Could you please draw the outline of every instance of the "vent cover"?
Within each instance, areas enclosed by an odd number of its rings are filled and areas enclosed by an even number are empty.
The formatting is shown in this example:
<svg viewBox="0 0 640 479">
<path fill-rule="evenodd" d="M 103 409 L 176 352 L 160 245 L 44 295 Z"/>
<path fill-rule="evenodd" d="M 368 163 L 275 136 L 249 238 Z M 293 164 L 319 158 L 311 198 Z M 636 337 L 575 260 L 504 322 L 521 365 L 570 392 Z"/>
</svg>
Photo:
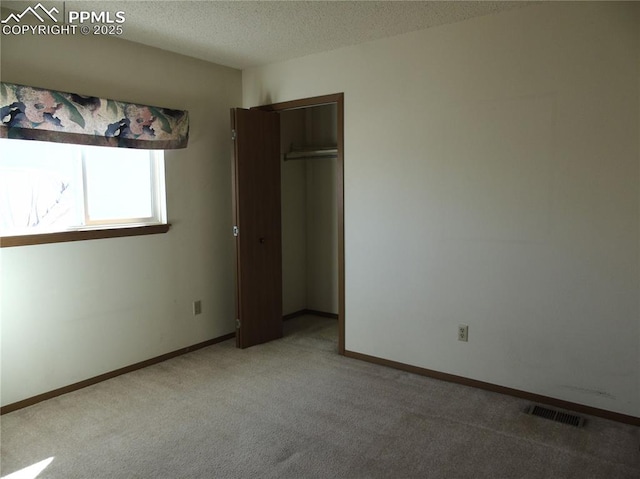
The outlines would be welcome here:
<svg viewBox="0 0 640 479">
<path fill-rule="evenodd" d="M 552 409 L 538 405 L 532 405 L 525 411 L 529 414 L 565 424 L 577 427 L 583 427 L 585 423 L 585 419 L 580 416 Z"/>
</svg>

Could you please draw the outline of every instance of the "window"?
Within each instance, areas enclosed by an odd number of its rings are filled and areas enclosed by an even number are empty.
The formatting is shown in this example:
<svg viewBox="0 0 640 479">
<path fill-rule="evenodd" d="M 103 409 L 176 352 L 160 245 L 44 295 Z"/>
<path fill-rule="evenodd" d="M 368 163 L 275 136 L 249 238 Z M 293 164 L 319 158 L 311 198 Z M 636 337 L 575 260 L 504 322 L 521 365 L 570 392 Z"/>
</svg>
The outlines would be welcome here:
<svg viewBox="0 0 640 479">
<path fill-rule="evenodd" d="M 0 236 L 11 236 L 166 224 L 166 213 L 164 183 L 164 152 L 160 150 L 145 150 L 91 146 L 10 139 L 0 139 Z"/>
</svg>

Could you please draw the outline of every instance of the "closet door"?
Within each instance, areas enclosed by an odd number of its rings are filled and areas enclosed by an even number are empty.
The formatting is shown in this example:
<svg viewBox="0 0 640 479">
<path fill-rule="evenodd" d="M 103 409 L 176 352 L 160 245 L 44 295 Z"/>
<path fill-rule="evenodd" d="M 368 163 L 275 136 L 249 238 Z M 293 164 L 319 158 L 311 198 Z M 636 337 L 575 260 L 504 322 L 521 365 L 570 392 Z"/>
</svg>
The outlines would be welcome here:
<svg viewBox="0 0 640 479">
<path fill-rule="evenodd" d="M 237 319 L 236 344 L 240 349 L 282 337 L 282 272 L 280 184 L 280 132 L 279 117 L 278 113 L 235 108 L 231 110 L 232 134 L 234 141 L 233 168 L 233 191 L 234 231 L 236 246 L 237 292 Z"/>
</svg>

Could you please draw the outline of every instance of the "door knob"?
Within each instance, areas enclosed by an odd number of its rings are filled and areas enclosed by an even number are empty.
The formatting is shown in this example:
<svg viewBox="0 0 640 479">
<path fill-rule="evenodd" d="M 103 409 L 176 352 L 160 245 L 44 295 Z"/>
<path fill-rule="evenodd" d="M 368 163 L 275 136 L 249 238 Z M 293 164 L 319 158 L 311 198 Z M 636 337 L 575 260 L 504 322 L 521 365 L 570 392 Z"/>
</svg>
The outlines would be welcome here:
<svg viewBox="0 0 640 479">
<path fill-rule="evenodd" d="M 259 241 L 261 244 L 264 243 L 265 243 L 265 238 L 263 237 L 261 237 L 260 236 Z"/>
</svg>

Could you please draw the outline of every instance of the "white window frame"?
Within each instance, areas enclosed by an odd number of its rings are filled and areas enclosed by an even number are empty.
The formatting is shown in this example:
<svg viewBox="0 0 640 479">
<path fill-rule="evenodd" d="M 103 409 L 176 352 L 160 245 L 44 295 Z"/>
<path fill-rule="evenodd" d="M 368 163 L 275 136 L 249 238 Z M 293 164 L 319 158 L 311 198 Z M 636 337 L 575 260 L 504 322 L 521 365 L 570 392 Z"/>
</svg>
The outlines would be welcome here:
<svg viewBox="0 0 640 479">
<path fill-rule="evenodd" d="M 91 220 L 88 212 L 89 210 L 87 188 L 86 148 L 80 148 L 81 160 L 81 170 L 82 180 L 79 184 L 82 190 L 81 195 L 83 202 L 81 206 L 81 210 L 84 216 L 83 220 L 83 225 L 71 229 L 87 229 L 100 228 L 114 226 L 122 226 L 162 224 L 166 224 L 166 201 L 165 182 L 163 155 L 159 155 L 159 151 L 153 150 L 145 150 L 149 153 L 150 167 L 150 183 L 152 188 L 151 197 L 151 209 L 154 215 L 144 218 L 125 218 L 106 220 Z"/>
<path fill-rule="evenodd" d="M 166 233 L 170 227 L 167 221 L 164 157 L 164 150 L 145 150 L 149 155 L 150 168 L 151 204 L 152 216 L 144 218 L 124 218 L 105 220 L 90 220 L 89 215 L 87 188 L 87 168 L 85 162 L 85 156 L 88 149 L 83 145 L 73 145 L 77 147 L 75 151 L 79 156 L 75 158 L 78 163 L 75 187 L 79 190 L 76 197 L 77 205 L 77 220 L 79 224 L 60 228 L 29 231 L 25 230 L 7 233 L 0 237 L 0 247 L 27 245 L 101 238 Z M 14 140 L 2 139 L 0 141 L 29 141 L 27 140 Z"/>
</svg>

